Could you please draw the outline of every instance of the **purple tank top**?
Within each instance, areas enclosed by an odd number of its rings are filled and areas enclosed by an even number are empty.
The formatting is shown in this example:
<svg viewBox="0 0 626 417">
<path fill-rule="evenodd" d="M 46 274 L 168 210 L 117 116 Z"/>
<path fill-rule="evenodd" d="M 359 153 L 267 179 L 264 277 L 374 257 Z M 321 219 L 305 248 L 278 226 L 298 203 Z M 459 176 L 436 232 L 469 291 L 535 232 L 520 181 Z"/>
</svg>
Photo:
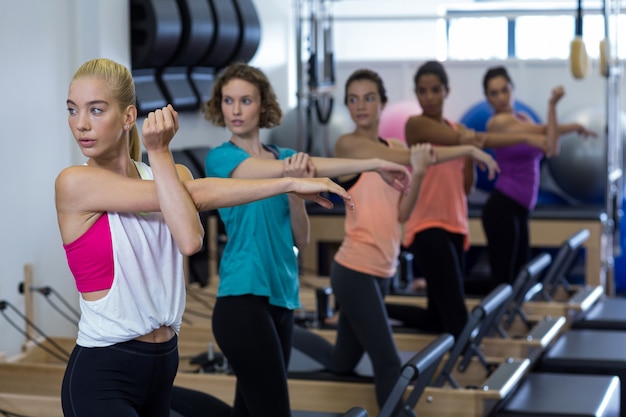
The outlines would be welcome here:
<svg viewBox="0 0 626 417">
<path fill-rule="evenodd" d="M 539 186 L 540 172 L 540 162 L 544 154 L 541 149 L 524 144 L 518 144 L 494 149 L 495 158 L 498 163 L 501 170 L 495 184 L 495 188 L 502 193 L 515 201 L 530 211 L 534 208 L 536 204 Z"/>
</svg>

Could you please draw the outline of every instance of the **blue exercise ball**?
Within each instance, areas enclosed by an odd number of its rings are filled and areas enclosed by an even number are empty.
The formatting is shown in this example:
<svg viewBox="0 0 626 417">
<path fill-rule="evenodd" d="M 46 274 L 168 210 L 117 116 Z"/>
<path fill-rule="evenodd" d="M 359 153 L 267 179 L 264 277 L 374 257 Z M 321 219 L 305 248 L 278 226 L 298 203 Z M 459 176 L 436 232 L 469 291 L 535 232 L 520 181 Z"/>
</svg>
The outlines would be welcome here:
<svg viewBox="0 0 626 417">
<path fill-rule="evenodd" d="M 615 292 L 618 294 L 622 294 L 626 293 L 626 217 L 621 217 L 619 224 L 619 232 L 621 253 L 614 258 L 614 274 Z M 626 197 L 622 202 L 622 207 L 626 207 Z"/>
<path fill-rule="evenodd" d="M 478 132 L 482 132 L 486 131 L 486 126 L 487 122 L 494 112 L 487 100 L 483 100 L 471 106 L 463 115 L 459 121 L 463 125 Z M 485 172 L 478 170 L 476 180 L 476 187 L 485 191 L 492 191 L 495 184 L 495 178 L 491 181 Z M 514 102 L 514 111 L 526 113 L 535 123 L 541 123 L 541 120 L 535 111 L 523 102 L 516 100 Z M 489 149 L 485 150 L 493 156 L 493 151 Z"/>
<path fill-rule="evenodd" d="M 569 205 L 568 201 L 560 195 L 552 191 L 540 189 L 538 190 L 537 203 L 535 203 L 539 206 L 543 205 L 552 206 L 560 206 Z"/>
</svg>

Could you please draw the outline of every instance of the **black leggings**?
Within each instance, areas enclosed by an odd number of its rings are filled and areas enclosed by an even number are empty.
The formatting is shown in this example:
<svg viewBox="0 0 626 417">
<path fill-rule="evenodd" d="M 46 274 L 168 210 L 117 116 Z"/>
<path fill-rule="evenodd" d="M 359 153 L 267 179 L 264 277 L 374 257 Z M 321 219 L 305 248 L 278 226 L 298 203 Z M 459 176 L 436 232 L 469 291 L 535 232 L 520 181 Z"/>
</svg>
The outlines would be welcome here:
<svg viewBox="0 0 626 417">
<path fill-rule="evenodd" d="M 219 399 L 203 392 L 182 387 L 174 386 L 172 392 L 171 407 L 172 411 L 176 412 L 185 417 L 230 417 L 232 411 L 232 407 Z"/>
<path fill-rule="evenodd" d="M 428 304 L 426 309 L 414 306 L 387 303 L 387 309 L 389 317 L 402 321 L 405 326 L 415 328 L 422 331 L 437 333 L 447 332 L 456 337 L 460 334 L 468 320 L 468 312 L 465 304 L 464 281 L 463 272 L 464 268 L 463 235 L 451 233 L 439 228 L 430 228 L 417 233 L 412 244 L 409 249 L 414 255 L 416 261 L 427 283 L 427 298 Z"/>
<path fill-rule="evenodd" d="M 291 416 L 287 380 L 287 371 L 291 350 L 293 326 L 293 310 L 270 305 L 266 297 L 244 295 L 238 296 L 218 297 L 214 308 L 212 321 L 213 331 L 217 343 L 236 375 L 237 383 L 232 416 L 240 417 L 257 416 L 287 417 Z"/>
<path fill-rule="evenodd" d="M 482 222 L 487 240 L 488 253 L 491 271 L 491 290 L 501 283 L 512 283 L 520 270 L 530 260 L 529 229 L 528 225 L 529 219 L 529 211 L 510 198 L 495 189 L 491 194 L 482 211 Z"/>
<path fill-rule="evenodd" d="M 382 407 L 400 374 L 401 363 L 392 334 L 385 308 L 383 298 L 389 291 L 392 279 L 380 278 L 354 271 L 334 262 L 331 268 L 331 285 L 340 309 L 336 343 L 334 347 L 323 338 L 307 330 L 296 327 L 294 334 L 294 346 L 322 364 L 331 371 L 337 373 L 351 373 L 359 362 L 364 352 L 368 353 L 372 364 L 378 405 Z"/>
<path fill-rule="evenodd" d="M 177 336 L 164 343 L 150 343 L 133 340 L 106 347 L 87 348 L 76 345 L 72 353 L 64 375 L 62 387 L 62 409 L 65 417 L 168 417 L 170 412 L 170 402 L 172 386 L 178 366 Z"/>
</svg>

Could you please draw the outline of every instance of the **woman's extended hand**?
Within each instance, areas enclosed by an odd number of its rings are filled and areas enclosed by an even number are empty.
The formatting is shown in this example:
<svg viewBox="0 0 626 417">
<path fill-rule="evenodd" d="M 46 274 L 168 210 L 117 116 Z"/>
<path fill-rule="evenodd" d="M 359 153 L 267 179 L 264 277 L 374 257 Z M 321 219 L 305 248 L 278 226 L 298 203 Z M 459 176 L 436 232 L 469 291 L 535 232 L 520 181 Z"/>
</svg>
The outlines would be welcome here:
<svg viewBox="0 0 626 417">
<path fill-rule="evenodd" d="M 471 156 L 476 162 L 480 169 L 488 172 L 488 178 L 491 180 L 495 178 L 496 173 L 500 172 L 499 166 L 493 157 L 488 153 L 481 150 L 482 149 L 475 148 L 472 152 Z"/>
<path fill-rule="evenodd" d="M 380 166 L 376 170 L 384 181 L 398 191 L 405 193 L 409 191 L 410 181 L 410 174 L 405 166 L 381 159 L 380 162 Z"/>
<path fill-rule="evenodd" d="M 320 193 L 329 192 L 338 195 L 343 199 L 346 206 L 350 210 L 354 209 L 354 203 L 351 197 L 344 188 L 339 185 L 328 178 L 291 178 L 292 182 L 289 192 L 305 200 L 313 201 L 325 208 L 332 208 L 333 204 L 327 199 L 321 196 Z"/>
<path fill-rule="evenodd" d="M 565 89 L 561 86 L 557 86 L 556 88 L 555 86 L 551 92 L 551 96 L 549 100 L 549 105 L 555 106 L 563 97 L 565 94 Z"/>
<path fill-rule="evenodd" d="M 312 178 L 315 176 L 315 167 L 308 154 L 301 152 L 297 153 L 284 159 L 283 166 L 283 177 Z"/>
<path fill-rule="evenodd" d="M 168 148 L 170 143 L 178 129 L 178 114 L 174 109 L 170 103 L 167 106 L 149 113 L 145 119 L 142 128 L 142 141 L 147 151 L 165 148 Z"/>
<path fill-rule="evenodd" d="M 593 131 L 589 130 L 584 126 L 580 124 L 574 124 L 574 131 L 585 138 L 593 137 L 593 138 L 597 137 L 597 133 Z"/>
<path fill-rule="evenodd" d="M 436 157 L 433 149 L 431 143 L 422 143 L 411 146 L 410 151 L 411 151 L 410 162 L 413 174 L 419 173 L 423 174 L 428 168 L 432 164 L 436 163 Z"/>
<path fill-rule="evenodd" d="M 486 140 L 486 137 L 482 134 L 477 132 L 473 129 L 468 128 L 458 124 L 459 144 L 462 145 L 472 145 L 481 148 L 483 147 Z"/>
</svg>

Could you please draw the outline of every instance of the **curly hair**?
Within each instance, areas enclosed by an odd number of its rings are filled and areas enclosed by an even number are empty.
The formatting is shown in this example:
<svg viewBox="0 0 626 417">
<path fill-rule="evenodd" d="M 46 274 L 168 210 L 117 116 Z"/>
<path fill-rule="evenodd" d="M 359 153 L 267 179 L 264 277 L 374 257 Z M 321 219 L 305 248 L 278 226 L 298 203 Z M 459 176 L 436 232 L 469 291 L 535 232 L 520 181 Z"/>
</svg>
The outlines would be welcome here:
<svg viewBox="0 0 626 417">
<path fill-rule="evenodd" d="M 234 79 L 239 79 L 250 83 L 257 87 L 261 98 L 261 106 L 266 110 L 260 114 L 259 125 L 260 128 L 271 128 L 280 124 L 282 117 L 282 111 L 276 97 L 276 95 L 266 75 L 259 69 L 242 62 L 238 62 L 227 67 L 220 73 L 213 86 L 211 98 L 205 104 L 205 108 L 204 117 L 215 126 L 225 127 L 224 117 L 221 107 L 223 97 L 222 92 L 223 87 L 230 81 Z"/>
</svg>

